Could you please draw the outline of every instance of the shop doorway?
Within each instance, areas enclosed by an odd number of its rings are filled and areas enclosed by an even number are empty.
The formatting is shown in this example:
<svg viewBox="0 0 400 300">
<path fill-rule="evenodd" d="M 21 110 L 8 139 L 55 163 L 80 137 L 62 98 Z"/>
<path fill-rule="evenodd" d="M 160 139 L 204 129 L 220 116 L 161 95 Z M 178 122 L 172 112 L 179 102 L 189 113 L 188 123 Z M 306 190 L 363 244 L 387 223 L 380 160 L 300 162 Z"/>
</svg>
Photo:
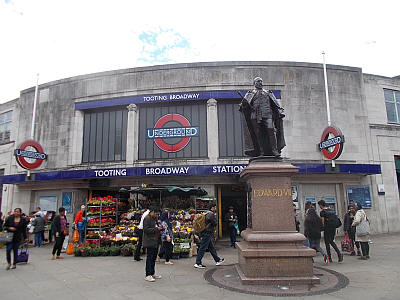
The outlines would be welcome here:
<svg viewBox="0 0 400 300">
<path fill-rule="evenodd" d="M 217 188 L 220 190 L 221 212 L 221 220 L 220 224 L 222 225 L 222 237 L 228 237 L 229 235 L 226 222 L 224 221 L 225 215 L 228 211 L 229 206 L 233 206 L 235 212 L 238 216 L 238 223 L 240 231 L 246 230 L 247 226 L 247 195 L 244 185 L 224 185 Z"/>
</svg>

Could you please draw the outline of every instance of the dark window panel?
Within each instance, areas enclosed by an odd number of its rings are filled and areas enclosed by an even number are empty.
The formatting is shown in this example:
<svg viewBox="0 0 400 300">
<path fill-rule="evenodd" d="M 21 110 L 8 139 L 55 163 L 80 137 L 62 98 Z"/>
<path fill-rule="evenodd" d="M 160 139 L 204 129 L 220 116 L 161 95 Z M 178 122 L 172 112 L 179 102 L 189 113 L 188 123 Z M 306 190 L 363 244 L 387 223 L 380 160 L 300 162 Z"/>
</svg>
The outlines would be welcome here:
<svg viewBox="0 0 400 300">
<path fill-rule="evenodd" d="M 90 131 L 90 114 L 86 113 L 84 116 L 84 123 L 83 142 L 82 161 L 83 162 L 85 163 L 89 161 L 89 151 L 90 145 L 89 141 Z"/>
<path fill-rule="evenodd" d="M 124 110 L 122 114 L 122 145 L 121 158 L 122 160 L 126 160 L 127 139 L 127 123 L 128 111 L 126 110 Z"/>
<path fill-rule="evenodd" d="M 109 129 L 109 141 L 108 150 L 109 148 L 108 159 L 110 161 L 114 161 L 115 159 L 115 152 L 116 132 L 116 113 L 115 111 L 111 111 L 110 114 L 110 119 L 109 124 L 110 122 Z"/>
<path fill-rule="evenodd" d="M 121 146 L 122 140 L 122 111 L 117 111 L 116 114 L 116 132 L 115 137 L 115 160 L 121 160 L 122 148 L 122 144 Z"/>
<path fill-rule="evenodd" d="M 101 112 L 97 113 L 96 114 L 97 119 L 96 138 L 96 161 L 98 162 L 102 160 L 102 149 L 103 131 L 103 113 Z"/>
<path fill-rule="evenodd" d="M 103 112 L 103 119 L 102 138 L 102 161 L 108 161 L 108 154 L 109 148 L 108 150 L 109 142 L 109 126 L 110 112 Z"/>
</svg>

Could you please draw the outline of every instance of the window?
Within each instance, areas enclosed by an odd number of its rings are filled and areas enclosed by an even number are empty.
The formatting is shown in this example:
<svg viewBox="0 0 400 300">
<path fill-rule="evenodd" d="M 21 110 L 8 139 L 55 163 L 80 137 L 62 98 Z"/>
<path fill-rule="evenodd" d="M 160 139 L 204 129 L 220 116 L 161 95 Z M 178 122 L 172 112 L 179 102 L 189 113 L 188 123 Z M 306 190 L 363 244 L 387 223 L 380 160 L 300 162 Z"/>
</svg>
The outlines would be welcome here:
<svg viewBox="0 0 400 300">
<path fill-rule="evenodd" d="M 10 141 L 10 137 L 12 121 L 12 111 L 11 111 L 4 113 L 0 114 L 0 143 L 6 143 Z"/>
<path fill-rule="evenodd" d="M 386 107 L 388 122 L 393 123 L 400 123 L 400 91 L 391 90 L 387 89 L 384 89 L 384 94 Z"/>
<path fill-rule="evenodd" d="M 86 112 L 84 116 L 84 125 L 83 148 L 82 162 L 94 162 L 115 161 L 126 160 L 126 155 L 127 121 L 128 111 L 125 109 L 121 110 L 117 110 L 96 112 Z"/>
</svg>

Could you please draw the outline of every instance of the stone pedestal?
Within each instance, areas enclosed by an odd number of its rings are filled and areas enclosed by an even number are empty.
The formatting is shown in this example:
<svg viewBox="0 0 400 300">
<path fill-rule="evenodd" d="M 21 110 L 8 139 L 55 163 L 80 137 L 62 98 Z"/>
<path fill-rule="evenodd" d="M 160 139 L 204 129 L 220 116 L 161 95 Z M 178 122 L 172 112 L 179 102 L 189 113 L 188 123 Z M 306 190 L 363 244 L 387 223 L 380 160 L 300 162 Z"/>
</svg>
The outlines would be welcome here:
<svg viewBox="0 0 400 300">
<path fill-rule="evenodd" d="M 237 269 L 239 276 L 244 284 L 312 284 L 319 283 L 319 279 L 313 273 L 312 257 L 315 255 L 315 251 L 302 245 L 306 238 L 295 230 L 295 224 L 291 188 L 291 176 L 298 172 L 298 168 L 285 161 L 278 161 L 274 159 L 253 159 L 240 175 L 246 182 L 249 188 L 248 197 L 248 228 L 242 232 L 243 242 L 237 243 L 239 262 Z"/>
</svg>

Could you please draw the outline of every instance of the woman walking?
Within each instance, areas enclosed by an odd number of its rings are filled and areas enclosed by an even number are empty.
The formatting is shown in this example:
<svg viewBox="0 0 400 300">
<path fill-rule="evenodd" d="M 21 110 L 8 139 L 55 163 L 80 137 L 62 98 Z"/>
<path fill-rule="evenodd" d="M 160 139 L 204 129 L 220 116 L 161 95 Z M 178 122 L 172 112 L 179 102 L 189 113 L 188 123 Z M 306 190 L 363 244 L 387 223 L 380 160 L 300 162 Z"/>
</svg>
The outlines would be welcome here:
<svg viewBox="0 0 400 300">
<path fill-rule="evenodd" d="M 304 223 L 304 234 L 307 238 L 309 241 L 310 247 L 323 255 L 325 263 L 329 265 L 329 259 L 328 257 L 323 250 L 320 245 L 321 235 L 321 231 L 323 230 L 323 226 L 322 221 L 318 215 L 317 214 L 314 208 L 310 204 L 310 207 L 307 211 Z"/>
<path fill-rule="evenodd" d="M 161 225 L 164 229 L 160 232 L 161 234 L 162 248 L 164 249 L 165 261 L 166 259 L 165 264 L 168 265 L 173 265 L 173 262 L 169 261 L 172 255 L 173 245 L 173 234 L 172 225 L 169 220 L 169 211 L 163 211 L 160 216 Z"/>
<path fill-rule="evenodd" d="M 358 202 L 356 202 L 356 214 L 353 221 L 352 226 L 355 226 L 356 228 L 355 240 L 360 243 L 361 247 L 362 256 L 358 259 L 365 260 L 366 260 L 370 258 L 369 253 L 369 232 L 361 232 L 359 226 L 361 226 L 361 223 L 365 222 L 369 222 L 366 215 L 365 211 L 362 209 L 362 205 Z"/>
<path fill-rule="evenodd" d="M 14 232 L 12 241 L 6 244 L 6 252 L 8 267 L 7 265 L 7 270 L 16 268 L 16 261 L 18 253 L 18 248 L 22 239 L 26 242 L 28 241 L 27 236 L 26 228 L 27 224 L 26 220 L 21 216 L 22 212 L 21 208 L 14 208 L 14 214 L 7 217 L 4 224 L 4 228 L 9 232 Z M 13 251 L 13 263 L 11 267 L 11 251 Z"/>
<path fill-rule="evenodd" d="M 52 255 L 51 259 L 54 260 L 55 258 L 55 253 L 57 259 L 62 259 L 64 258 L 60 256 L 65 237 L 65 236 L 69 235 L 68 225 L 66 216 L 65 215 L 65 208 L 60 206 L 59 211 L 59 215 L 56 216 L 53 221 L 55 234 L 55 244 L 53 248 Z"/>
</svg>

